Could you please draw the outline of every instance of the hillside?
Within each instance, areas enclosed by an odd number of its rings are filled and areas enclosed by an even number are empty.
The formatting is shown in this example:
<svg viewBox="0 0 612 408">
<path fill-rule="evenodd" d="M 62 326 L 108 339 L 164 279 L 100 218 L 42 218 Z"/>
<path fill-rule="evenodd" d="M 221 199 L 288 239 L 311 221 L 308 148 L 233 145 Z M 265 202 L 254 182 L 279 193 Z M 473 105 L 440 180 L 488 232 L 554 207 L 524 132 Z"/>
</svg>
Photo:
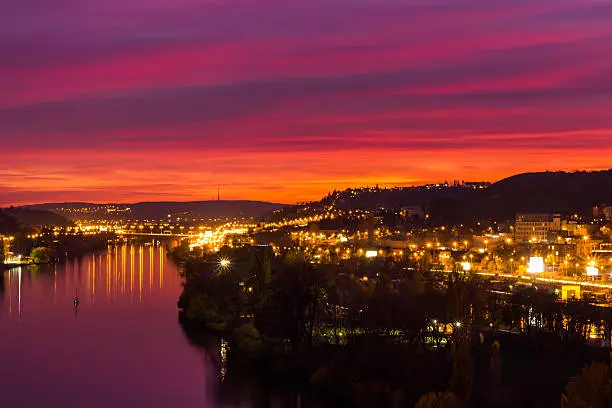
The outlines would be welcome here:
<svg viewBox="0 0 612 408">
<path fill-rule="evenodd" d="M 604 204 L 612 205 L 612 170 L 587 172 L 545 172 L 520 174 L 492 183 L 465 183 L 451 186 L 446 184 L 393 188 L 389 189 L 375 187 L 351 189 L 333 192 L 319 201 L 302 205 L 288 206 L 274 203 L 254 201 L 145 202 L 130 204 L 52 203 L 22 207 L 31 211 L 24 214 L 13 213 L 20 223 L 35 224 L 48 223 L 48 210 L 73 220 L 113 219 L 117 220 L 132 219 L 163 219 L 172 217 L 204 219 L 222 217 L 250 217 L 257 218 L 274 213 L 278 217 L 296 214 L 299 209 L 306 207 L 316 211 L 332 206 L 346 210 L 357 208 L 364 209 L 385 208 L 390 209 L 408 206 L 417 206 L 427 210 L 434 224 L 453 224 L 489 219 L 498 221 L 511 220 L 520 212 L 575 213 L 586 216 L 591 214 L 593 206 Z M 30 210 L 43 210 L 40 215 Z"/>
<path fill-rule="evenodd" d="M 68 219 L 58 214 L 48 211 L 37 209 L 31 209 L 20 207 L 12 207 L 8 208 L 0 209 L 0 233 L 9 234 L 15 233 L 24 227 L 39 226 L 61 226 L 70 225 L 71 223 Z"/>
<path fill-rule="evenodd" d="M 533 211 L 566 213 L 573 212 L 586 215 L 591 213 L 593 206 L 601 204 L 612 204 L 612 169 L 607 171 L 566 173 L 565 172 L 528 173 L 515 176 L 499 181 L 486 190 L 484 199 L 476 203 L 480 208 L 496 208 L 495 213 L 507 216 L 511 216 L 519 212 Z"/>
<path fill-rule="evenodd" d="M 276 209 L 282 208 L 283 204 L 256 201 L 236 200 L 221 200 L 216 201 L 168 202 L 143 202 L 128 204 L 104 204 L 82 203 L 47 203 L 28 206 L 25 208 L 51 211 L 73 220 L 84 220 L 107 219 L 115 220 L 138 219 L 166 219 L 169 215 L 173 218 L 177 217 L 184 218 L 204 219 L 221 217 L 238 218 L 259 217 Z"/>
<path fill-rule="evenodd" d="M 547 172 L 519 174 L 496 182 L 486 189 L 459 200 L 439 200 L 432 203 L 430 208 L 434 221 L 445 223 L 465 222 L 481 219 L 488 219 L 500 221 L 513 219 L 517 213 L 526 212 L 560 213 L 564 214 L 574 213 L 588 217 L 592 212 L 593 206 L 604 204 L 612 205 L 612 170 L 588 172 Z"/>
<path fill-rule="evenodd" d="M 369 209 L 381 207 L 384 208 L 397 208 L 405 206 L 418 206 L 425 207 L 430 203 L 439 200 L 456 200 L 463 199 L 474 191 L 471 187 L 461 186 L 431 185 L 426 186 L 408 187 L 401 187 L 388 189 L 384 188 L 368 188 L 350 189 L 339 192 L 334 192 L 329 195 L 320 201 L 321 206 L 327 206 L 332 205 L 338 208 L 346 210 L 351 209 Z"/>
<path fill-rule="evenodd" d="M 132 213 L 138 214 L 140 218 L 162 218 L 170 214 L 178 215 L 182 214 L 186 217 L 203 218 L 226 217 L 259 217 L 268 212 L 282 207 L 282 205 L 273 203 L 256 201 L 236 200 L 223 200 L 219 201 L 176 202 L 149 202 L 137 203 L 131 206 Z"/>
<path fill-rule="evenodd" d="M 29 226 L 63 226 L 72 224 L 70 220 L 60 215 L 50 211 L 39 209 L 34 209 L 19 207 L 11 207 L 4 209 L 4 212 L 17 220 L 20 225 Z"/>
<path fill-rule="evenodd" d="M 381 207 L 391 209 L 406 206 L 419 206 L 428 211 L 434 224 L 455 224 L 488 219 L 499 221 L 511 220 L 520 212 L 575 213 L 585 216 L 591 215 L 593 206 L 604 204 L 612 205 L 612 170 L 587 172 L 544 172 L 519 174 L 499 181 L 490 185 L 483 183 L 467 183 L 453 186 L 444 184 L 386 189 L 382 188 L 359 188 L 333 192 L 318 202 L 307 204 L 312 208 L 322 208 L 334 206 L 345 210 L 355 208 L 372 209 Z"/>
<path fill-rule="evenodd" d="M 18 231 L 19 227 L 19 223 L 17 221 L 14 217 L 7 213 L 2 209 L 0 209 L 0 234 L 12 234 Z"/>
</svg>

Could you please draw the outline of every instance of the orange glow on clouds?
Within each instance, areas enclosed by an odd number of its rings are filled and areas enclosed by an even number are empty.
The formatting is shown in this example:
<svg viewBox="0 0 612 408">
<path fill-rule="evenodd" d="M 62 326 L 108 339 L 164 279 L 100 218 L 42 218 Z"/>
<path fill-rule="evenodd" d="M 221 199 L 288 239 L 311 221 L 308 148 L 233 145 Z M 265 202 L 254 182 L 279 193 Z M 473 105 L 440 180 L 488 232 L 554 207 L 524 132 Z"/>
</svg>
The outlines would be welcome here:
<svg viewBox="0 0 612 408">
<path fill-rule="evenodd" d="M 217 186 L 221 186 L 223 199 L 271 200 L 286 203 L 318 199 L 332 189 L 339 189 L 359 185 L 406 186 L 454 178 L 448 176 L 457 173 L 467 180 L 499 179 L 514 173 L 518 162 L 523 171 L 539 171 L 544 164 L 547 169 L 579 169 L 599 153 L 594 150 L 583 150 L 569 159 L 560 151 L 526 153 L 522 150 L 494 151 L 488 149 L 461 151 L 456 150 L 420 152 L 383 149 L 348 149 L 337 152 L 274 152 L 253 154 L 247 151 L 212 151 L 205 154 L 183 150 L 156 152 L 147 151 L 118 154 L 114 151 L 93 153 L 75 151 L 68 154 L 52 154 L 51 160 L 40 154 L 25 153 L 19 158 L 28 161 L 16 170 L 0 171 L 0 176 L 5 182 L 6 194 L 21 198 L 17 202 L 88 200 L 96 202 L 131 202 L 145 200 L 203 200 L 215 198 Z"/>
<path fill-rule="evenodd" d="M 407 185 L 453 180 L 493 181 L 526 171 L 596 169 L 612 167 L 612 6 L 593 0 L 464 2 L 433 0 L 430 7 L 392 0 L 235 1 L 230 4 L 181 0 L 111 0 L 104 2 L 58 0 L 52 7 L 43 2 L 18 2 L 0 11 L 0 205 L 55 201 L 130 202 L 145 200 L 213 200 L 220 185 L 223 198 L 264 200 L 288 203 L 316 199 L 333 189 L 364 185 Z"/>
</svg>

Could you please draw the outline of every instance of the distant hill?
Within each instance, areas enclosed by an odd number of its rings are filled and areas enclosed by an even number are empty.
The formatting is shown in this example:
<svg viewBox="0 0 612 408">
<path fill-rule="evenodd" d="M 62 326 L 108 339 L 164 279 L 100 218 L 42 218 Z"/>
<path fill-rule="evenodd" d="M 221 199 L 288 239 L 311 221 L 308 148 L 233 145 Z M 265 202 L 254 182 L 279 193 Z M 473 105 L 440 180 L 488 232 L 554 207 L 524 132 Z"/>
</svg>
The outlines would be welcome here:
<svg viewBox="0 0 612 408">
<path fill-rule="evenodd" d="M 604 204 L 612 205 L 612 170 L 588 172 L 545 172 L 520 174 L 498 181 L 487 188 L 469 195 L 457 200 L 438 200 L 431 203 L 430 211 L 435 220 L 446 223 L 465 222 L 478 219 L 489 219 L 498 221 L 512 220 L 517 213 L 526 212 L 560 213 L 564 214 L 575 213 L 584 216 L 591 215 L 593 206 Z"/>
<path fill-rule="evenodd" d="M 119 219 L 166 219 L 169 214 L 172 218 L 205 219 L 222 217 L 259 218 L 265 216 L 283 217 L 297 214 L 300 209 L 320 210 L 332 206 L 346 210 L 357 208 L 364 209 L 384 208 L 391 209 L 407 206 L 423 207 L 431 216 L 430 221 L 436 224 L 454 224 L 488 219 L 498 221 L 512 220 L 519 212 L 574 213 L 586 216 L 591 214 L 593 206 L 604 204 L 612 205 L 612 169 L 601 171 L 523 173 L 492 183 L 468 183 L 452 186 L 445 184 L 391 188 L 362 188 L 334 191 L 319 201 L 301 205 L 286 206 L 281 204 L 256 201 L 203 201 L 181 202 L 145 202 L 130 204 L 53 203 L 19 207 L 31 210 L 51 211 L 72 220 Z M 38 220 L 35 213 L 29 213 L 25 221 L 31 224 L 41 224 L 49 216 L 41 213 Z M 8 213 L 21 221 L 19 214 Z"/>
<path fill-rule="evenodd" d="M 488 219 L 498 221 L 512 220 L 519 212 L 576 213 L 586 216 L 591 214 L 593 206 L 604 204 L 612 205 L 612 170 L 585 172 L 544 172 L 519 174 L 489 185 L 485 183 L 467 183 L 455 186 L 444 184 L 386 189 L 382 188 L 359 188 L 333 192 L 321 200 L 307 205 L 312 208 L 324 208 L 332 205 L 343 210 L 358 208 L 363 209 L 386 208 L 391 209 L 406 206 L 420 206 L 429 213 L 434 224 L 455 224 Z"/>
<path fill-rule="evenodd" d="M 20 207 L 11 207 L 9 208 L 0 209 L 0 233 L 16 233 L 21 227 L 40 226 L 63 226 L 72 224 L 72 222 L 66 218 L 58 214 L 48 211 L 37 209 L 32 209 Z"/>
<path fill-rule="evenodd" d="M 12 234 L 18 231 L 19 227 L 19 224 L 15 218 L 11 215 L 7 213 L 2 209 L 0 209 L 0 234 Z"/>
<path fill-rule="evenodd" d="M 388 189 L 384 188 L 368 188 L 350 189 L 339 192 L 334 192 L 329 195 L 320 201 L 320 206 L 327 206 L 332 205 L 343 210 L 354 209 L 395 208 L 406 206 L 420 206 L 425 207 L 430 203 L 437 200 L 455 199 L 462 199 L 472 192 L 473 188 L 462 186 L 432 185 L 427 186 L 407 187 L 401 187 Z"/>
<path fill-rule="evenodd" d="M 283 207 L 281 204 L 257 201 L 237 200 L 221 200 L 216 201 L 166 202 L 142 202 L 130 204 L 109 204 L 77 203 L 47 203 L 27 206 L 24 208 L 51 211 L 73 220 L 84 220 L 107 219 L 121 220 L 132 219 L 166 219 L 169 214 L 172 218 L 203 219 L 224 217 L 235 218 L 257 218 L 267 213 Z"/>
</svg>

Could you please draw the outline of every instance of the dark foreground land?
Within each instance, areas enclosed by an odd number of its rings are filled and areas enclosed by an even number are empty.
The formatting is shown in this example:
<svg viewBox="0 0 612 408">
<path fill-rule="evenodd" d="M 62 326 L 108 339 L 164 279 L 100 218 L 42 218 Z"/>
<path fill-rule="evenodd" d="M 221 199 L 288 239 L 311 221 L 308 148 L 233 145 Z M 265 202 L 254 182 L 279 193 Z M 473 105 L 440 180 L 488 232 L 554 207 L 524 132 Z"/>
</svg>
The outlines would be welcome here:
<svg viewBox="0 0 612 408">
<path fill-rule="evenodd" d="M 433 391 L 444 394 L 453 378 L 453 361 L 449 351 L 429 352 L 410 351 L 404 348 L 388 347 L 376 350 L 374 344 L 366 345 L 322 346 L 298 357 L 282 356 L 268 356 L 257 359 L 247 358 L 238 351 L 229 350 L 224 368 L 225 374 L 221 390 L 222 398 L 231 399 L 237 389 L 245 390 L 251 400 L 255 394 L 264 406 L 272 396 L 284 395 L 290 400 L 298 395 L 303 406 L 320 407 L 349 406 L 372 407 L 414 407 L 422 396 Z M 501 380 L 498 386 L 491 370 L 491 350 L 488 346 L 492 344 L 493 336 L 489 334 L 482 345 L 476 345 L 472 348 L 474 368 L 471 395 L 468 404 L 448 406 L 491 407 L 560 407 L 561 398 L 571 378 L 577 376 L 585 365 L 593 361 L 608 365 L 608 351 L 602 348 L 568 345 L 550 337 L 533 339 L 507 334 L 494 336 L 501 346 Z M 214 356 L 219 355 L 221 339 L 213 333 L 192 325 L 182 317 L 182 325 L 188 338 Z M 434 404 L 420 407 L 439 406 Z M 223 364 L 218 360 L 220 369 Z"/>
<path fill-rule="evenodd" d="M 417 266 L 400 279 L 389 279 L 383 265 L 369 278 L 362 276 L 362 265 L 347 266 L 313 265 L 296 254 L 277 258 L 260 248 L 253 250 L 252 262 L 236 262 L 232 268 L 222 268 L 212 259 L 183 260 L 186 282 L 179 303 L 183 328 L 190 339 L 207 350 L 218 361 L 223 387 L 252 389 L 271 395 L 280 389 L 301 391 L 302 406 L 425 407 L 607 407 L 610 400 L 609 348 L 600 344 L 610 344 L 610 313 L 585 301 L 562 303 L 553 296 L 527 287 L 503 299 L 487 290 L 487 283 L 473 276 L 456 273 L 445 280 Z M 586 363 L 601 362 L 577 381 L 572 380 Z M 600 337 L 598 347 L 592 344 L 593 333 Z M 564 393 L 568 402 L 560 402 Z"/>
</svg>

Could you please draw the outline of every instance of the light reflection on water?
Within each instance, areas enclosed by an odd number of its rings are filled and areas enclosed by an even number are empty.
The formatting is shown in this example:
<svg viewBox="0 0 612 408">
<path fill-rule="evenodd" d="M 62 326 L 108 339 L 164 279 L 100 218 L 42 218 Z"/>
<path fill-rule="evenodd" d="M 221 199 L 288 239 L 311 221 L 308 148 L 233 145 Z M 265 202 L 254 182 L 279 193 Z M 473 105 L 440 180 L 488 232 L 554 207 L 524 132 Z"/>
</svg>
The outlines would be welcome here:
<svg viewBox="0 0 612 408">
<path fill-rule="evenodd" d="M 81 308 L 100 302 L 156 302 L 159 297 L 171 299 L 175 302 L 180 291 L 180 281 L 174 265 L 170 264 L 173 274 L 169 279 L 164 279 L 164 269 L 168 267 L 164 248 L 160 246 L 123 246 L 109 247 L 106 252 L 93 254 L 80 258 L 76 258 L 58 266 L 22 267 L 14 268 L 5 272 L 4 281 L 3 301 L 0 305 L 6 312 L 0 314 L 11 317 L 15 313 L 21 315 L 22 306 L 28 309 L 28 301 L 36 303 L 46 300 L 51 283 L 54 305 L 59 300 L 71 299 L 78 295 Z M 27 289 L 22 299 L 21 292 L 22 286 Z M 164 291 L 164 285 L 170 285 L 169 289 Z M 125 278 L 129 273 L 129 279 Z"/>
<path fill-rule="evenodd" d="M 146 245 L 124 245 L 110 247 L 105 251 L 75 259 L 53 266 L 15 268 L 5 272 L 0 280 L 0 408 L 43 407 L 77 407 L 100 408 L 145 407 L 149 408 L 184 407 L 224 408 L 237 407 L 296 407 L 296 396 L 270 394 L 251 379 L 236 385 L 226 380 L 227 343 L 217 338 L 207 347 L 193 345 L 186 337 L 178 322 L 177 302 L 182 282 L 175 265 L 167 259 L 164 246 Z M 75 296 L 80 300 L 77 308 L 72 304 Z"/>
<path fill-rule="evenodd" d="M 178 324 L 176 303 L 181 289 L 181 280 L 174 265 L 167 258 L 163 246 L 122 245 L 109 248 L 104 252 L 89 255 L 52 266 L 14 268 L 0 275 L 0 379 L 0 407 L 131 407 L 136 406 L 159 407 L 216 407 L 213 385 L 217 376 L 216 370 L 207 364 L 202 351 L 190 345 Z M 75 295 L 79 300 L 78 308 L 73 305 Z"/>
</svg>

